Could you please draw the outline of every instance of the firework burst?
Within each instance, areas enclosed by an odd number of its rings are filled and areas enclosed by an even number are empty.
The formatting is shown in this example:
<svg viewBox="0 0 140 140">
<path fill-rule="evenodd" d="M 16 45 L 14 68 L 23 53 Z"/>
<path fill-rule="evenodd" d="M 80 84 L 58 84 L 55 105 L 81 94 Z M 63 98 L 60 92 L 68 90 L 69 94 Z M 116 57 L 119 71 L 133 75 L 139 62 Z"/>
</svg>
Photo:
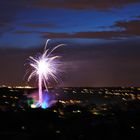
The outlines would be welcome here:
<svg viewBox="0 0 140 140">
<path fill-rule="evenodd" d="M 57 60 L 61 57 L 59 56 L 57 56 L 53 55 L 53 52 L 58 48 L 65 45 L 66 44 L 60 44 L 51 49 L 47 49 L 47 47 L 49 40 L 47 40 L 45 46 L 43 54 L 42 54 L 38 57 L 37 58 L 35 57 L 30 56 L 29 59 L 30 63 L 29 64 L 32 68 L 32 72 L 30 74 L 28 78 L 28 82 L 29 81 L 34 77 L 37 77 L 38 81 L 38 87 L 39 99 L 38 103 L 40 106 L 45 103 L 43 103 L 42 86 L 44 85 L 48 91 L 48 87 L 49 81 L 53 79 L 54 80 L 57 82 L 58 82 L 57 73 L 58 69 L 60 65 L 60 62 Z"/>
</svg>

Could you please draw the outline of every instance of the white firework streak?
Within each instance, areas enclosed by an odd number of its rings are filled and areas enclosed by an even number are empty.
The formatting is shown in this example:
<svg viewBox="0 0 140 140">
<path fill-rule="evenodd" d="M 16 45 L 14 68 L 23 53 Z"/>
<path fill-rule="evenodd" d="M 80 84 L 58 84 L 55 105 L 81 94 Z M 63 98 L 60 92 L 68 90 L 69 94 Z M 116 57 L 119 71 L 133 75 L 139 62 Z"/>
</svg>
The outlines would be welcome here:
<svg viewBox="0 0 140 140">
<path fill-rule="evenodd" d="M 29 58 L 30 62 L 30 66 L 34 69 L 33 70 L 30 74 L 28 78 L 28 82 L 29 81 L 34 77 L 38 77 L 38 83 L 39 97 L 39 101 L 40 105 L 41 105 L 43 101 L 42 94 L 42 84 L 43 86 L 43 83 L 46 88 L 48 91 L 48 86 L 47 86 L 49 82 L 49 80 L 53 79 L 54 80 L 57 82 L 58 82 L 57 75 L 57 69 L 60 63 L 57 61 L 60 56 L 52 56 L 52 53 L 58 48 L 65 45 L 66 44 L 60 44 L 56 46 L 52 49 L 51 50 L 47 49 L 47 45 L 49 41 L 49 38 L 46 42 L 45 48 L 43 53 L 40 57 L 36 58 L 31 56 Z"/>
</svg>

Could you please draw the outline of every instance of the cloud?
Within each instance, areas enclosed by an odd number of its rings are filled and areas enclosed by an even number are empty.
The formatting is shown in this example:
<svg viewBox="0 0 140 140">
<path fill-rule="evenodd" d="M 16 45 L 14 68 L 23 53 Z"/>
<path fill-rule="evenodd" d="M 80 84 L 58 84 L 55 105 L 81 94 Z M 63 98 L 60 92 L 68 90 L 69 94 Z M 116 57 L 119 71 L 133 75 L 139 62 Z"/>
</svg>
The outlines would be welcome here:
<svg viewBox="0 0 140 140">
<path fill-rule="evenodd" d="M 10 0 L 1 0 L 0 3 L 0 27 L 1 35 L 7 31 L 11 31 L 13 29 L 14 25 L 12 25 L 12 22 L 15 21 L 17 13 L 18 13 L 25 8 L 27 3 L 26 2 L 28 1 L 21 0 L 19 4 L 19 1 L 17 0 L 12 1 Z"/>
<path fill-rule="evenodd" d="M 2 0 L 4 1 L 0 1 L 0 35 L 8 31 L 12 31 L 15 25 L 13 24 L 16 19 L 17 14 L 26 9 L 33 8 L 31 9 L 40 8 L 57 8 L 64 9 L 62 8 L 69 9 L 92 9 L 105 10 L 109 10 L 113 8 L 122 8 L 120 7 L 130 4 L 137 3 L 140 1 L 138 0 L 111 0 L 113 1 L 105 0 L 100 0 L 96 1 L 92 0 L 73 0 L 69 1 L 55 0 L 39 0 L 41 1 L 35 0 L 29 0 L 31 1 L 25 0 L 21 0 L 19 4 L 19 1 L 17 0 L 12 1 L 10 0 Z M 105 35 L 103 34 L 107 34 L 108 37 L 106 38 L 111 38 L 112 33 L 115 37 L 120 35 L 117 34 L 123 34 L 123 32 L 119 33 L 120 32 L 116 32 L 112 31 L 114 32 L 95 32 L 93 33 L 89 32 L 85 32 L 85 36 L 86 35 L 92 38 L 93 37 L 98 38 L 98 36 L 101 36 L 101 38 L 104 38 Z M 31 28 L 51 28 L 55 27 L 55 25 L 48 23 L 45 24 L 41 23 L 27 23 L 22 26 L 25 26 Z M 70 35 L 66 33 L 62 33 L 58 35 L 57 34 L 58 38 L 60 36 L 65 36 L 65 38 L 69 36 L 70 36 L 73 38 L 75 38 L 77 36 L 84 36 L 84 34 L 82 33 L 78 33 L 71 35 Z M 49 36 L 54 36 L 54 39 L 57 36 L 53 34 L 54 33 L 49 33 Z M 23 33 L 32 33 L 27 31 Z M 21 34 L 21 32 L 18 33 Z"/>
<path fill-rule="evenodd" d="M 122 32 L 113 31 L 109 31 L 93 32 L 77 32 L 72 34 L 70 33 L 62 33 L 46 32 L 32 31 L 22 30 L 18 30 L 13 33 L 18 34 L 31 34 L 35 33 L 36 34 L 40 34 L 41 36 L 41 37 L 45 38 L 56 39 L 67 38 L 65 39 L 74 38 L 83 38 L 87 39 L 85 38 L 89 39 L 93 38 L 96 39 L 94 38 L 103 39 L 108 39 L 119 38 L 124 36 L 124 33 Z"/>
<path fill-rule="evenodd" d="M 41 33 L 43 34 L 42 37 L 44 38 L 48 37 L 49 38 L 88 38 L 86 39 L 93 38 L 104 39 L 108 39 L 119 38 L 125 36 L 123 32 L 115 31 L 106 31 L 96 32 L 92 32 L 88 31 L 90 32 L 79 32 L 71 34 L 67 33 Z"/>
<path fill-rule="evenodd" d="M 137 16 L 132 16 L 132 18 L 137 18 L 135 19 L 140 18 L 140 15 L 135 15 Z"/>
<path fill-rule="evenodd" d="M 109 10 L 113 8 L 120 8 L 124 6 L 130 4 L 137 3 L 140 1 L 138 0 L 110 0 L 112 1 L 108 0 L 73 0 L 69 1 L 55 0 L 39 0 L 41 1 L 37 1 L 33 2 L 33 6 L 35 7 L 44 8 L 58 8 L 75 9 L 77 10 L 82 9 L 92 9 L 105 10 Z"/>
<path fill-rule="evenodd" d="M 33 31 L 21 30 L 17 30 L 13 33 L 16 34 L 23 35 L 26 34 L 30 34 L 37 33 L 39 32 Z"/>
<path fill-rule="evenodd" d="M 117 21 L 111 26 L 106 28 L 110 28 L 113 30 L 111 31 L 101 31 L 93 32 L 89 31 L 85 32 L 77 32 L 72 34 L 66 33 L 49 33 L 51 32 L 46 33 L 42 33 L 42 37 L 47 38 L 45 37 L 54 38 L 90 38 L 107 39 L 122 39 L 127 37 L 140 36 L 140 32 L 139 28 L 140 22 L 140 18 L 136 19 L 127 21 Z"/>
<path fill-rule="evenodd" d="M 52 24 L 47 23 L 49 24 L 45 23 L 27 23 L 22 26 L 24 26 L 34 28 L 51 28 L 56 26 Z"/>
<path fill-rule="evenodd" d="M 136 36 L 140 36 L 140 29 L 139 31 L 140 23 L 140 18 L 138 19 L 127 21 L 117 21 L 113 26 L 114 28 L 119 27 L 119 28 L 124 30 L 125 34 L 127 35 L 134 36 L 132 35 Z"/>
<path fill-rule="evenodd" d="M 109 28 L 109 31 L 94 31 L 78 32 L 70 33 L 66 32 L 62 32 L 58 33 L 59 32 L 47 32 L 37 31 L 19 30 L 15 31 L 16 34 L 33 34 L 31 33 L 39 34 L 41 37 L 46 38 L 54 39 L 67 38 L 65 39 L 72 38 L 76 38 L 95 39 L 123 39 L 125 38 L 137 36 L 138 37 L 140 36 L 140 32 L 139 27 L 140 23 L 140 19 L 138 16 L 137 19 L 133 19 L 128 21 L 117 21 L 111 26 L 106 26 L 106 28 Z M 36 28 L 40 26 L 43 26 L 41 25 L 37 25 Z M 31 24 L 30 26 L 35 26 Z"/>
</svg>

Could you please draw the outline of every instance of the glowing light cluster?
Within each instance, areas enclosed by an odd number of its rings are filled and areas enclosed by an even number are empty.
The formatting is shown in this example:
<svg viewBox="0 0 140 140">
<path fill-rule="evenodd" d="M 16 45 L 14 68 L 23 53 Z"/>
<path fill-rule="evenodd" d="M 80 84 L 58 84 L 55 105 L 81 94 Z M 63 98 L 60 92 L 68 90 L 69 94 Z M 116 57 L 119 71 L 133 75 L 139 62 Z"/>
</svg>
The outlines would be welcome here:
<svg viewBox="0 0 140 140">
<path fill-rule="evenodd" d="M 43 101 L 42 90 L 42 86 L 44 85 L 48 91 L 48 86 L 49 80 L 53 79 L 57 82 L 58 81 L 57 76 L 58 67 L 60 66 L 60 62 L 58 62 L 58 58 L 60 58 L 60 56 L 53 56 L 52 54 L 55 50 L 61 46 L 66 45 L 64 44 L 60 44 L 56 46 L 52 49 L 47 49 L 47 45 L 49 41 L 48 39 L 46 42 L 45 48 L 43 54 L 36 58 L 36 57 L 29 56 L 31 57 L 29 57 L 30 63 L 30 65 L 33 69 L 31 73 L 28 78 L 28 82 L 33 77 L 37 77 L 38 79 L 38 85 L 39 99 L 39 103 L 38 101 L 37 106 L 42 106 L 40 107 L 46 108 L 48 104 Z"/>
</svg>

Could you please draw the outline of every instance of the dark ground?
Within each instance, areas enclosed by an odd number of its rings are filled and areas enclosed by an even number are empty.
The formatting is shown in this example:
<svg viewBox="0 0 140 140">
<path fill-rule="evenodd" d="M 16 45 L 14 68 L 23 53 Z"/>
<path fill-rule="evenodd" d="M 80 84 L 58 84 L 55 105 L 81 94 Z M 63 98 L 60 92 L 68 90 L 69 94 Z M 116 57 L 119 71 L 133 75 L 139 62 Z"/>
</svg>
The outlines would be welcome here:
<svg viewBox="0 0 140 140">
<path fill-rule="evenodd" d="M 121 110 L 115 109 L 105 113 L 95 114 L 90 113 L 87 108 L 74 105 L 63 107 L 60 105 L 56 105 L 52 107 L 45 110 L 41 109 L 28 109 L 25 111 L 2 111 L 0 113 L 0 139 L 20 140 L 31 139 L 39 138 L 40 139 L 49 139 L 72 140 L 76 139 L 77 140 L 110 139 L 118 140 L 119 139 L 132 139 L 132 140 L 140 138 L 140 109 L 133 109 L 123 111 Z M 80 110 L 81 112 L 74 113 L 73 110 Z M 132 108 L 133 104 L 137 104 L 130 102 L 131 108 Z"/>
</svg>

